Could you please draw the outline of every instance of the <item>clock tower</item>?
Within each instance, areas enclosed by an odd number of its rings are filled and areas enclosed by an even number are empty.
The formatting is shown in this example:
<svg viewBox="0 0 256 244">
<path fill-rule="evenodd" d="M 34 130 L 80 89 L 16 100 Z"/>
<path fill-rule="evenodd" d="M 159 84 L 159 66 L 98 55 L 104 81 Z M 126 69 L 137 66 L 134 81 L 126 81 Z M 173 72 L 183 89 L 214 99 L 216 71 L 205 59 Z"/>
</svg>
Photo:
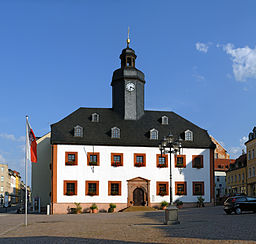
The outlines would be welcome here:
<svg viewBox="0 0 256 244">
<path fill-rule="evenodd" d="M 130 40 L 128 35 L 127 44 L 127 48 L 123 49 L 120 56 L 121 62 L 121 68 L 114 71 L 111 84 L 112 88 L 112 106 L 114 111 L 120 114 L 126 120 L 138 120 L 143 116 L 144 112 L 144 86 L 145 82 L 144 77 L 144 73 L 137 69 L 136 70 L 135 63 L 136 56 L 134 50 L 129 47 Z"/>
</svg>

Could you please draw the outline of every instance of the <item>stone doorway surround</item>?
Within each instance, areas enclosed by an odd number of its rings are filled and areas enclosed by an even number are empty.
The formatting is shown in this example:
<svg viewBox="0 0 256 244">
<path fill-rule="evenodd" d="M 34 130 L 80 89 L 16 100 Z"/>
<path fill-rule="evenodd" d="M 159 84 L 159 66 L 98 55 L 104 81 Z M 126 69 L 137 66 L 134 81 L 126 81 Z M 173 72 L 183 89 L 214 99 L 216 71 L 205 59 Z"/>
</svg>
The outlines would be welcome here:
<svg viewBox="0 0 256 244">
<path fill-rule="evenodd" d="M 144 191 L 145 206 L 151 206 L 150 197 L 150 180 L 140 177 L 136 177 L 129 180 L 127 180 L 128 184 L 128 194 L 127 203 L 127 207 L 132 206 L 133 206 L 133 193 L 135 189 L 140 188 Z"/>
</svg>

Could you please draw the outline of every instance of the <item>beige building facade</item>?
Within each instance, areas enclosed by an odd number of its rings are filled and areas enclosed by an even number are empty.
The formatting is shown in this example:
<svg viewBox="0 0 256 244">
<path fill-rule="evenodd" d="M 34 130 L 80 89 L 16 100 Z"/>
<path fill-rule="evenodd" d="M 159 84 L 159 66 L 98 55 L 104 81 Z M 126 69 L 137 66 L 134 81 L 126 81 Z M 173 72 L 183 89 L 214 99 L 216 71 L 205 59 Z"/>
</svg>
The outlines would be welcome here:
<svg viewBox="0 0 256 244">
<path fill-rule="evenodd" d="M 248 191 L 248 195 L 251 196 L 256 196 L 256 171 L 255 173 L 256 167 L 256 127 L 254 127 L 253 131 L 249 133 L 249 140 L 245 143 L 246 147 L 247 155 L 247 177 Z"/>
<path fill-rule="evenodd" d="M 5 192 L 9 192 L 10 188 L 9 176 L 8 171 L 8 165 L 3 163 L 0 163 L 0 190 L 1 204 L 3 203 L 4 199 Z"/>
<path fill-rule="evenodd" d="M 49 204 L 51 203 L 51 147 L 50 140 L 51 134 L 49 131 L 49 133 L 45 135 L 38 139 L 37 140 L 37 148 L 38 162 L 36 163 L 32 163 L 32 197 L 36 203 L 34 204 L 38 205 L 40 200 L 40 205 L 43 209 L 44 208 Z"/>
<path fill-rule="evenodd" d="M 237 159 L 236 159 L 235 163 L 231 164 L 229 169 L 226 173 L 226 184 L 227 194 L 231 195 L 234 194 L 240 193 L 247 194 L 247 156 L 248 155 L 244 154 Z"/>
</svg>

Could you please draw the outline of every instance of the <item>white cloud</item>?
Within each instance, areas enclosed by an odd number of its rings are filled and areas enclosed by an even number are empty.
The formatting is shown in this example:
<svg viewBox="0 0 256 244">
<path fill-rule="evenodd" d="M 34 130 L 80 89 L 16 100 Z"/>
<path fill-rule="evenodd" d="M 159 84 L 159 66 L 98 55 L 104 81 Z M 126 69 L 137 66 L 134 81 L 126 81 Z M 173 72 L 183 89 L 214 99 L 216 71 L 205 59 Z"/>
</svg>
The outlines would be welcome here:
<svg viewBox="0 0 256 244">
<path fill-rule="evenodd" d="M 198 69 L 198 67 L 196 66 L 193 67 L 193 72 L 192 76 L 198 81 L 202 81 L 206 79 L 205 78 L 203 75 L 199 74 Z"/>
<path fill-rule="evenodd" d="M 195 45 L 197 50 L 201 52 L 207 53 L 208 52 L 209 44 L 208 44 L 197 42 Z"/>
<path fill-rule="evenodd" d="M 233 72 L 236 80 L 244 82 L 245 81 L 249 78 L 251 78 L 256 79 L 256 48 L 252 49 L 250 47 L 246 46 L 242 48 L 235 48 L 233 44 L 229 43 L 225 45 L 219 45 L 218 43 L 217 47 L 221 47 L 222 46 L 224 51 L 229 55 L 231 56 L 231 59 L 233 63 L 232 68 L 233 66 Z"/>
<path fill-rule="evenodd" d="M 244 144 L 248 139 L 248 137 L 247 136 L 243 136 L 239 141 L 240 141 L 240 146 L 231 147 L 229 151 L 231 155 L 231 158 L 235 159 L 239 157 L 242 153 L 243 150 L 246 151 L 245 149 L 245 145 Z"/>
<path fill-rule="evenodd" d="M 241 147 L 245 147 L 244 143 L 248 140 L 248 137 L 247 136 L 243 136 L 240 140 L 240 145 Z"/>
<path fill-rule="evenodd" d="M 20 141 L 25 141 L 25 136 L 17 137 L 16 138 L 13 134 L 1 133 L 0 136 L 1 138 L 13 141 L 22 142 Z"/>
<path fill-rule="evenodd" d="M 6 161 L 4 157 L 0 154 L 0 163 L 5 163 Z"/>
</svg>

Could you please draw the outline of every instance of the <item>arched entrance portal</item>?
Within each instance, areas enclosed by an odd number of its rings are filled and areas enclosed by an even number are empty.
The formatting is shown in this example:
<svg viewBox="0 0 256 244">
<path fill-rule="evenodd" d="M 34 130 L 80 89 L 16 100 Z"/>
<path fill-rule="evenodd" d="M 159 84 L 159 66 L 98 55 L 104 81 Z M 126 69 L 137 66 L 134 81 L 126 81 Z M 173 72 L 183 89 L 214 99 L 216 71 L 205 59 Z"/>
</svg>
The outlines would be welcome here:
<svg viewBox="0 0 256 244">
<path fill-rule="evenodd" d="M 137 206 L 151 206 L 150 199 L 150 180 L 140 177 L 135 177 L 137 178 L 134 178 L 127 180 L 128 184 L 128 190 L 127 207 L 134 205 Z"/>
<path fill-rule="evenodd" d="M 143 189 L 139 188 L 136 188 L 133 192 L 133 198 L 134 206 L 144 206 L 145 204 L 144 196 L 144 192 Z"/>
</svg>

